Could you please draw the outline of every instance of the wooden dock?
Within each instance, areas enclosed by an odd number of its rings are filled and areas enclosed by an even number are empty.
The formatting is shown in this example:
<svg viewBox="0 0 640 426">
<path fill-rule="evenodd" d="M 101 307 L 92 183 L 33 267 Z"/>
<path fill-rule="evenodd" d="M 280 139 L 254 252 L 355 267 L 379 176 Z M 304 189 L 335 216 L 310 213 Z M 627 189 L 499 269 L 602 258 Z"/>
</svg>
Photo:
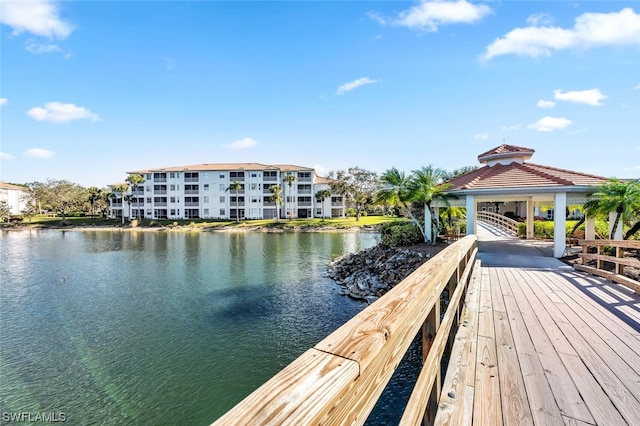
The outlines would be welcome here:
<svg viewBox="0 0 640 426">
<path fill-rule="evenodd" d="M 640 296 L 624 286 L 565 268 L 492 266 L 483 264 L 481 278 L 471 283 L 467 296 L 463 326 L 457 336 L 439 403 L 435 424 L 522 425 L 640 425 Z"/>
</svg>

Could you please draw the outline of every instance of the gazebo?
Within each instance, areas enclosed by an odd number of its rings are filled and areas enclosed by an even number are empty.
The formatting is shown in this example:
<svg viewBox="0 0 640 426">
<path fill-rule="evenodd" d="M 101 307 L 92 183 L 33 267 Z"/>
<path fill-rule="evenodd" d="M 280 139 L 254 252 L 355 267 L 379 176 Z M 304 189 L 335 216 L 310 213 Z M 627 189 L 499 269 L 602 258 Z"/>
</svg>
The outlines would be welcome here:
<svg viewBox="0 0 640 426">
<path fill-rule="evenodd" d="M 545 208 L 551 208 L 550 215 L 554 222 L 554 257 L 558 258 L 564 255 L 566 248 L 566 213 L 568 206 L 585 204 L 589 193 L 594 192 L 594 187 L 606 182 L 607 178 L 527 162 L 536 152 L 530 148 L 504 144 L 478 155 L 478 161 L 485 166 L 447 181 L 451 186 L 447 192 L 458 197 L 450 201 L 452 206 L 466 207 L 467 215 L 466 233 L 471 234 L 476 233 L 476 225 L 478 206 L 501 205 L 508 203 L 520 208 L 517 216 L 525 218 L 527 238 L 534 238 L 534 213 Z M 595 220 L 587 216 L 585 226 L 585 239 L 595 239 Z M 622 227 L 618 227 L 618 231 L 613 239 L 622 239 Z M 433 205 L 436 209 L 445 205 L 434 201 Z"/>
</svg>

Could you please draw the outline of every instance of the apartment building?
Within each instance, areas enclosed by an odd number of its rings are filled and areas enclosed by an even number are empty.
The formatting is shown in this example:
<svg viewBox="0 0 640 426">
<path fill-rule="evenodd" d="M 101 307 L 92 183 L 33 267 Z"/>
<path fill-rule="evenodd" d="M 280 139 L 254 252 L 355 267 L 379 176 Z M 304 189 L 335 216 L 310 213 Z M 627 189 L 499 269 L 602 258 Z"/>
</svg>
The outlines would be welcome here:
<svg viewBox="0 0 640 426">
<path fill-rule="evenodd" d="M 126 194 L 117 194 L 111 203 L 110 216 L 119 217 L 163 219 L 267 219 L 276 217 L 276 204 L 272 200 L 271 186 L 281 185 L 284 203 L 280 208 L 280 218 L 341 217 L 345 214 L 344 197 L 340 194 L 333 194 L 321 204 L 314 195 L 321 189 L 330 189 L 330 179 L 317 176 L 313 168 L 291 165 L 267 165 L 256 163 L 224 163 L 222 164 L 204 164 L 133 171 L 127 174 L 140 174 L 146 180 Z M 238 181 L 241 187 L 238 191 L 228 189 L 233 181 Z M 295 179 L 290 186 L 286 179 L 286 175 L 293 175 Z"/>
<path fill-rule="evenodd" d="M 0 181 L 0 201 L 5 201 L 10 211 L 10 215 L 18 215 L 27 207 L 27 192 L 25 188 L 20 186 L 10 184 Z"/>
</svg>

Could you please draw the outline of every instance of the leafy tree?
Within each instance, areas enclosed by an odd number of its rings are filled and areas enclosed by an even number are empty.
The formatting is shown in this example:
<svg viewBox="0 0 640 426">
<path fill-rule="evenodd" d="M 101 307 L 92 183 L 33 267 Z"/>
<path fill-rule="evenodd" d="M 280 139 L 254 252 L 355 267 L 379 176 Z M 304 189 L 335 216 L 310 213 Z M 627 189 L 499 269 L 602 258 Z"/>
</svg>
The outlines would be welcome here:
<svg viewBox="0 0 640 426">
<path fill-rule="evenodd" d="M 11 211 L 7 201 L 3 200 L 0 200 L 0 221 L 3 222 L 8 221 L 10 217 L 11 213 Z"/>
<path fill-rule="evenodd" d="M 121 197 L 122 205 L 122 219 L 121 223 L 124 224 L 125 222 L 124 206 L 126 193 L 127 193 L 129 189 L 129 185 L 124 183 L 120 184 L 114 185 L 112 187 L 113 191 L 111 195 L 113 201 L 116 197 L 116 193 L 119 193 Z"/>
<path fill-rule="evenodd" d="M 84 204 L 87 197 L 87 191 L 84 187 L 66 180 L 50 180 L 44 184 L 44 188 L 39 189 L 42 204 L 45 205 L 52 210 L 61 213 L 63 223 L 66 219 L 66 213 L 71 210 L 78 209 Z"/>
<path fill-rule="evenodd" d="M 288 216 L 291 221 L 293 218 L 293 212 L 289 211 L 291 210 L 290 204 L 291 206 L 292 201 L 291 194 L 292 189 L 291 189 L 293 184 L 297 179 L 296 175 L 291 174 L 287 174 L 284 178 L 284 183 L 285 181 L 288 185 L 289 189 L 289 196 L 288 194 L 289 202 L 289 208 L 287 211 L 287 205 L 285 202 L 285 206 L 286 214 L 290 215 Z"/>
<path fill-rule="evenodd" d="M 100 214 L 103 218 L 107 218 L 110 202 L 113 197 L 110 188 L 102 188 L 100 195 L 97 199 L 95 203 L 96 209 Z"/>
<path fill-rule="evenodd" d="M 269 187 L 269 189 L 273 195 L 269 199 L 276 204 L 276 216 L 275 218 L 276 222 L 279 222 L 280 214 L 280 207 L 283 203 L 282 186 L 278 185 L 273 185 Z"/>
<path fill-rule="evenodd" d="M 238 207 L 239 205 L 239 199 L 238 195 L 240 190 L 242 190 L 243 186 L 240 181 L 234 180 L 233 180 L 231 184 L 225 189 L 225 193 L 227 191 L 234 191 L 236 196 L 235 199 L 237 200 L 235 201 L 236 207 L 236 222 L 239 222 L 239 218 L 240 216 Z"/>
<path fill-rule="evenodd" d="M 331 191 L 327 189 L 323 189 L 316 192 L 315 197 L 317 201 L 321 204 L 321 209 L 322 221 L 326 220 L 325 219 L 324 210 L 324 202 L 326 199 L 331 197 Z"/>
<path fill-rule="evenodd" d="M 456 177 L 473 171 L 478 169 L 478 166 L 472 165 L 468 166 L 464 166 L 454 170 L 450 172 L 444 172 L 443 180 L 449 180 Z"/>
<path fill-rule="evenodd" d="M 142 175 L 138 174 L 131 174 L 127 177 L 126 181 L 130 184 L 132 193 L 132 194 L 131 198 L 130 196 L 129 207 L 130 205 L 131 200 L 137 202 L 138 198 L 137 196 L 133 195 L 133 191 L 137 188 L 136 187 L 144 183 L 145 181 L 144 177 Z M 138 205 L 138 219 L 140 219 L 140 209 Z"/>
<path fill-rule="evenodd" d="M 429 242 L 429 236 L 433 245 L 436 241 L 438 224 L 438 219 L 431 214 L 431 204 L 433 200 L 442 200 L 448 207 L 449 203 L 447 198 L 451 197 L 445 192 L 450 186 L 450 184 L 443 184 L 444 177 L 446 176 L 446 172 L 439 168 L 434 168 L 431 164 L 413 172 L 408 186 L 409 194 L 409 198 L 413 201 L 423 204 L 425 215 L 424 232 L 425 242 Z M 427 223 L 428 217 L 431 217 L 431 223 Z M 431 232 L 427 232 L 428 228 Z"/>
<path fill-rule="evenodd" d="M 640 213 L 640 180 L 623 181 L 612 178 L 598 188 L 595 192 L 591 194 L 591 199 L 584 206 L 585 211 L 587 216 L 592 217 L 598 215 L 607 215 L 611 212 L 615 212 L 616 216 L 612 226 L 610 238 L 615 235 L 621 220 L 630 219 L 632 215 Z M 626 240 L 638 230 L 636 229 L 633 233 L 629 234 L 636 227 L 640 229 L 640 225 L 636 224 L 632 228 L 625 236 Z"/>
<path fill-rule="evenodd" d="M 91 216 L 93 220 L 95 218 L 96 204 L 101 195 L 102 190 L 98 187 L 92 186 L 87 189 L 89 193 L 89 201 L 91 205 Z"/>
<path fill-rule="evenodd" d="M 336 173 L 336 179 L 331 185 L 332 189 L 332 193 L 339 193 L 345 195 L 347 206 L 354 208 L 356 212 L 356 220 L 359 221 L 361 213 L 368 206 L 373 204 L 380 187 L 380 179 L 376 173 L 355 166 L 345 170 L 341 170 Z"/>
</svg>

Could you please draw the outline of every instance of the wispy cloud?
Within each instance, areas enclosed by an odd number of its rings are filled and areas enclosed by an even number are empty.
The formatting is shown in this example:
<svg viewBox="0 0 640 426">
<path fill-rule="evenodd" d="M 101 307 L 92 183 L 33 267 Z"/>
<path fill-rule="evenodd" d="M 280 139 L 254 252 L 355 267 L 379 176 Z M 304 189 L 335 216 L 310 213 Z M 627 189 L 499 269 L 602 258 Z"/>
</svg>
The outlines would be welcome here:
<svg viewBox="0 0 640 426">
<path fill-rule="evenodd" d="M 639 84 L 635 86 L 634 89 L 636 90 L 640 90 L 640 84 Z"/>
<path fill-rule="evenodd" d="M 325 176 L 328 174 L 329 170 L 323 166 L 318 164 L 314 164 L 316 165 L 313 165 L 313 169 L 315 170 L 317 175 L 321 176 Z"/>
<path fill-rule="evenodd" d="M 550 26 L 537 26 L 538 21 L 529 21 L 530 26 L 514 29 L 488 46 L 481 60 L 489 60 L 498 56 L 510 54 L 533 57 L 550 56 L 552 52 L 569 49 L 591 49 L 599 46 L 616 45 L 640 45 L 640 14 L 636 14 L 631 8 L 624 8 L 620 12 L 602 13 L 585 13 L 577 17 L 573 28 L 568 29 Z"/>
<path fill-rule="evenodd" d="M 595 88 L 590 90 L 564 92 L 560 89 L 554 91 L 554 99 L 558 100 L 590 105 L 595 106 L 602 106 L 601 101 L 607 97 L 599 89 Z"/>
<path fill-rule="evenodd" d="M 460 23 L 472 23 L 482 19 L 485 16 L 492 13 L 492 9 L 487 5 L 471 3 L 465 0 L 449 1 L 434 1 L 422 0 L 420 4 L 400 13 L 396 17 L 390 18 L 386 18 L 376 13 L 368 13 L 370 18 L 384 25 L 393 25 L 400 26 L 432 32 L 437 32 L 439 28 L 444 25 Z"/>
<path fill-rule="evenodd" d="M 500 128 L 504 131 L 514 131 L 518 130 L 523 126 L 520 124 L 513 124 L 515 125 L 502 126 L 502 128 Z"/>
<path fill-rule="evenodd" d="M 3 106 L 7 104 L 8 103 L 8 99 L 6 98 L 0 98 L 0 106 Z"/>
<path fill-rule="evenodd" d="M 41 107 L 34 107 L 27 111 L 27 115 L 38 121 L 47 121 L 55 123 L 64 123 L 80 119 L 88 119 L 92 121 L 100 121 L 101 119 L 98 115 L 92 112 L 89 109 L 70 103 L 50 102 Z"/>
<path fill-rule="evenodd" d="M 372 79 L 368 77 L 363 77 L 350 82 L 346 83 L 342 85 L 337 89 L 336 94 L 340 96 L 355 89 L 364 85 L 371 84 L 378 82 L 378 80 Z"/>
<path fill-rule="evenodd" d="M 487 133 L 479 133 L 474 135 L 474 139 L 480 141 L 485 141 L 489 139 L 489 134 Z"/>
<path fill-rule="evenodd" d="M 229 143 L 228 147 L 234 150 L 236 150 L 247 149 L 257 145 L 257 142 L 253 139 L 249 137 L 245 137 L 245 138 L 234 141 L 230 144 Z"/>
<path fill-rule="evenodd" d="M 0 160 L 13 160 L 14 158 L 15 157 L 11 154 L 4 152 L 0 152 Z"/>
<path fill-rule="evenodd" d="M 537 106 L 541 108 L 552 108 L 555 106 L 556 102 L 552 101 L 543 100 L 539 100 L 537 103 Z"/>
<path fill-rule="evenodd" d="M 547 116 L 540 119 L 534 123 L 528 126 L 528 127 L 541 132 L 549 132 L 560 129 L 565 128 L 572 124 L 571 120 L 564 118 Z"/>
<path fill-rule="evenodd" d="M 24 152 L 23 155 L 25 157 L 30 158 L 45 159 L 53 157 L 56 154 L 52 151 L 41 148 L 33 148 Z"/>
<path fill-rule="evenodd" d="M 73 26 L 60 18 L 57 4 L 49 0 L 31 0 L 27 1 L 0 1 L 0 23 L 7 25 L 13 29 L 13 35 L 18 35 L 25 32 L 49 38 L 65 39 L 70 35 L 73 30 Z"/>
</svg>

